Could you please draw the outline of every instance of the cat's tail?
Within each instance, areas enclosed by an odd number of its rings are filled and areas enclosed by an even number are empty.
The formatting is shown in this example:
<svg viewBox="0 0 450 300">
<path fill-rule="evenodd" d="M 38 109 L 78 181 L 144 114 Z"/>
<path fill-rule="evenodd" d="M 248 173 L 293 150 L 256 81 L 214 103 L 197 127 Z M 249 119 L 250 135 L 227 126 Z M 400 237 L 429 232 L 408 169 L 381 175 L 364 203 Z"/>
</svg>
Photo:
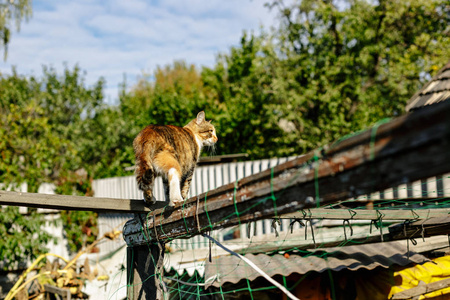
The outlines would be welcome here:
<svg viewBox="0 0 450 300">
<path fill-rule="evenodd" d="M 143 192 L 145 203 L 148 205 L 155 204 L 156 200 L 153 195 L 153 189 L 154 181 L 156 176 L 155 171 L 153 167 L 149 153 L 146 151 L 145 146 L 146 143 L 142 141 L 142 133 L 140 133 L 133 142 L 133 146 L 135 154 L 135 172 L 137 184 L 138 188 Z"/>
</svg>

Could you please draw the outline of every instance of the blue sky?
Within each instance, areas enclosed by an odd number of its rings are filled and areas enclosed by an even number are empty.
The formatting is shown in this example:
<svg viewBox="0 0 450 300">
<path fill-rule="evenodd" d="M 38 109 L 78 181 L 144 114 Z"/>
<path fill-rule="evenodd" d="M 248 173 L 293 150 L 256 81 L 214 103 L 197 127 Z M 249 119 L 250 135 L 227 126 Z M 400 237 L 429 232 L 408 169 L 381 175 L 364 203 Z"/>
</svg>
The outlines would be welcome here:
<svg viewBox="0 0 450 300">
<path fill-rule="evenodd" d="M 11 67 L 15 66 L 19 74 L 41 76 L 43 65 L 62 70 L 65 63 L 71 68 L 77 63 L 86 73 L 86 84 L 91 85 L 101 76 L 105 78 L 107 83 L 105 91 L 107 103 L 117 103 L 118 86 L 126 74 L 128 86 L 132 85 L 143 72 L 152 74 L 157 65 L 162 66 L 181 59 L 199 66 L 213 66 L 218 53 L 228 52 L 230 47 L 238 44 L 244 30 L 258 33 L 261 26 L 268 28 L 275 23 L 275 11 L 271 12 L 264 6 L 265 0 L 167 0 L 155 1 L 133 0 L 79 0 L 67 1 L 33 0 L 33 14 L 29 21 L 22 23 L 20 31 L 13 33 L 6 62 L 0 61 L 0 73 L 11 74 Z"/>
</svg>

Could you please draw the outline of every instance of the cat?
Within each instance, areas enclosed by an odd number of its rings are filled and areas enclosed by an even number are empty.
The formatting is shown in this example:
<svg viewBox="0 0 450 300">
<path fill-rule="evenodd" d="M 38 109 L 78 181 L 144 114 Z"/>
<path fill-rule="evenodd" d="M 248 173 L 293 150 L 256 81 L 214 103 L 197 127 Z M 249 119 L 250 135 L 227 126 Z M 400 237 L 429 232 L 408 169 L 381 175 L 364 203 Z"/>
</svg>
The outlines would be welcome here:
<svg viewBox="0 0 450 300">
<path fill-rule="evenodd" d="M 210 121 L 206 121 L 203 110 L 196 115 L 198 116 L 183 127 L 168 125 L 149 125 L 142 130 L 133 141 L 133 146 L 135 154 L 136 166 L 135 172 L 138 188 L 143 191 L 145 204 L 148 206 L 156 203 L 156 199 L 153 195 L 153 185 L 154 181 L 157 176 L 162 176 L 166 196 L 169 200 L 169 206 L 174 206 L 184 201 L 187 197 L 193 174 L 203 146 L 209 146 L 213 147 L 218 140 L 215 128 Z"/>
</svg>

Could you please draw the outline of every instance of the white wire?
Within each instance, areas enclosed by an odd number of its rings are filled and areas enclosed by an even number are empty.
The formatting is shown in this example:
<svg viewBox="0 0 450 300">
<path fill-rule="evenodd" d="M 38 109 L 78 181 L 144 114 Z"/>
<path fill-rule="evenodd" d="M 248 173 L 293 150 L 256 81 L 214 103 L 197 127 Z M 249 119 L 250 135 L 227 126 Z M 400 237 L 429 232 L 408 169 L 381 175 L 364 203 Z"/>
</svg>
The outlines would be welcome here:
<svg viewBox="0 0 450 300">
<path fill-rule="evenodd" d="M 214 275 L 206 280 L 205 281 L 204 283 L 191 283 L 184 281 L 171 277 L 165 276 L 165 278 L 175 281 L 176 281 L 185 285 L 192 286 L 204 286 L 212 284 L 218 277 L 218 275 Z"/>
<path fill-rule="evenodd" d="M 247 264 L 260 274 L 266 279 L 270 282 L 277 287 L 289 297 L 292 299 L 297 300 L 301 300 L 295 296 L 291 293 L 283 286 L 279 283 L 269 276 L 262 270 L 257 266 L 250 260 L 239 254 L 227 248 L 210 236 L 205 234 L 201 235 L 211 240 L 215 243 L 220 247 L 231 254 L 236 256 L 247 263 Z"/>
</svg>

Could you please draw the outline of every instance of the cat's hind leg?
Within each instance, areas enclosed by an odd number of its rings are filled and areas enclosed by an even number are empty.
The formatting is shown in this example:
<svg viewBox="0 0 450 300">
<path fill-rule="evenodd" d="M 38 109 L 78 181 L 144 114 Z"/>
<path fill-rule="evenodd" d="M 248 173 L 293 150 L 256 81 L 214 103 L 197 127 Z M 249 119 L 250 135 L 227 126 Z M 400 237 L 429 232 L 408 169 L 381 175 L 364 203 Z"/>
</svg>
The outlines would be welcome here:
<svg viewBox="0 0 450 300">
<path fill-rule="evenodd" d="M 166 201 L 170 201 L 169 186 L 169 182 L 167 178 L 163 177 L 162 182 L 163 180 L 164 193 Z"/>
<path fill-rule="evenodd" d="M 179 203 L 183 203 L 183 198 L 181 195 L 180 181 L 181 179 L 181 168 L 177 160 L 170 153 L 166 153 L 162 152 L 155 157 L 154 161 L 156 166 L 161 169 L 161 173 L 166 175 L 167 177 L 169 189 L 169 206 L 174 206 Z"/>
<path fill-rule="evenodd" d="M 183 203 L 184 199 L 181 195 L 180 186 L 180 182 L 181 172 L 175 168 L 170 168 L 168 172 L 169 188 L 169 197 L 170 199 L 169 206 L 173 206 L 178 203 Z"/>
<path fill-rule="evenodd" d="M 140 165 L 136 165 L 136 178 L 138 186 L 139 189 L 143 191 L 144 199 L 146 205 L 152 205 L 156 203 L 156 199 L 153 195 L 153 187 L 154 183 L 155 175 L 153 168 Z"/>
<path fill-rule="evenodd" d="M 193 175 L 194 171 L 194 168 L 193 168 L 187 173 L 186 177 L 182 182 L 181 187 L 182 185 L 181 194 L 182 198 L 186 200 L 187 199 L 189 190 Z"/>
</svg>

